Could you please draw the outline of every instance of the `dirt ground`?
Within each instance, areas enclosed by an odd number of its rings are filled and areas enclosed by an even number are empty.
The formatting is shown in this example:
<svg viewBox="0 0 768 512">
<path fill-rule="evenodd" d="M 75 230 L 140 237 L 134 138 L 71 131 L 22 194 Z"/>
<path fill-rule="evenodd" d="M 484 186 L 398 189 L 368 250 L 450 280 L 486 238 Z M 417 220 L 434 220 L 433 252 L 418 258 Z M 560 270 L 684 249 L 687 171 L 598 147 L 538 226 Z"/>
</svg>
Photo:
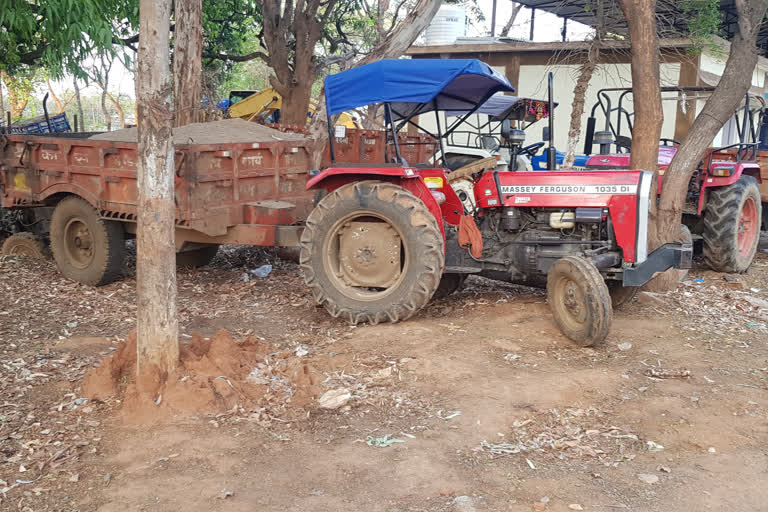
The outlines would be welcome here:
<svg viewBox="0 0 768 512">
<path fill-rule="evenodd" d="M 401 324 L 351 328 L 315 307 L 296 267 L 260 250 L 226 248 L 209 268 L 179 271 L 179 305 L 183 345 L 226 328 L 236 341 L 249 336 L 275 346 L 262 369 L 284 356 L 319 371 L 318 394 L 340 389 L 345 402 L 336 409 L 319 408 L 320 396 L 295 402 L 301 383 L 269 377 L 267 400 L 218 412 L 171 416 L 154 425 L 139 424 L 122 414 L 117 399 L 87 400 L 82 396 L 82 377 L 130 335 L 135 315 L 132 262 L 124 280 L 96 290 L 60 278 L 52 263 L 0 260 L 0 509 L 12 511 L 250 511 L 254 510 L 477 511 L 583 510 L 620 511 L 764 511 L 768 502 L 768 280 L 768 254 L 761 253 L 747 275 L 732 277 L 696 268 L 677 292 L 645 295 L 617 314 L 612 333 L 603 348 L 580 348 L 559 334 L 541 291 L 470 278 L 464 291 L 431 304 L 413 319 Z M 257 278 L 248 272 L 267 262 L 276 266 L 269 278 Z"/>
</svg>

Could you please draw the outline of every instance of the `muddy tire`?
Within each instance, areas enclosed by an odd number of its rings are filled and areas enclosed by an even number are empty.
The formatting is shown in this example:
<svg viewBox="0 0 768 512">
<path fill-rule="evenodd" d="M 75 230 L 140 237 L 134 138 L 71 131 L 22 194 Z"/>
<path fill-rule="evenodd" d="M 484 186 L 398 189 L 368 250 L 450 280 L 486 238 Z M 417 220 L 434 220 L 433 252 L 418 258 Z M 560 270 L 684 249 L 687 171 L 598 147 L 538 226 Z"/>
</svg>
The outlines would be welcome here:
<svg viewBox="0 0 768 512">
<path fill-rule="evenodd" d="M 46 260 L 50 258 L 50 253 L 46 245 L 42 239 L 33 233 L 27 232 L 21 232 L 12 235 L 4 241 L 0 250 L 0 255 L 4 256 L 9 255 L 17 256 L 23 258 Z"/>
<path fill-rule="evenodd" d="M 343 186 L 324 197 L 310 214 L 301 237 L 300 263 L 308 286 L 318 304 L 323 305 L 330 314 L 354 324 L 365 322 L 373 324 L 386 321 L 395 322 L 407 319 L 428 303 L 438 286 L 444 269 L 444 242 L 436 221 L 423 202 L 401 187 L 385 182 L 363 181 Z"/>
<path fill-rule="evenodd" d="M 761 200 L 758 182 L 752 176 L 742 176 L 738 181 L 729 186 L 712 189 L 709 193 L 703 217 L 703 254 L 706 262 L 713 270 L 721 272 L 742 273 L 748 269 L 754 258 L 758 246 L 761 215 Z"/>
<path fill-rule="evenodd" d="M 463 285 L 468 274 L 445 273 L 442 277 L 438 286 L 438 287 L 433 296 L 434 299 L 444 298 L 459 290 Z"/>
<path fill-rule="evenodd" d="M 582 346 L 591 346 L 601 344 L 609 333 L 613 317 L 612 303 L 608 288 L 603 278 L 595 266 L 587 260 L 578 256 L 566 256 L 556 261 L 549 271 L 547 277 L 547 297 L 556 323 L 566 336 Z"/>
<path fill-rule="evenodd" d="M 50 228 L 51 249 L 59 270 L 65 277 L 84 284 L 99 286 L 107 284 L 121 277 L 122 266 L 125 249 L 123 227 L 121 223 L 100 218 L 98 212 L 85 200 L 72 196 L 64 199 L 57 205 L 52 216 Z"/>
<path fill-rule="evenodd" d="M 176 253 L 176 266 L 182 268 L 195 268 L 208 265 L 214 259 L 218 252 L 219 245 L 211 245 L 186 251 Z"/>
</svg>

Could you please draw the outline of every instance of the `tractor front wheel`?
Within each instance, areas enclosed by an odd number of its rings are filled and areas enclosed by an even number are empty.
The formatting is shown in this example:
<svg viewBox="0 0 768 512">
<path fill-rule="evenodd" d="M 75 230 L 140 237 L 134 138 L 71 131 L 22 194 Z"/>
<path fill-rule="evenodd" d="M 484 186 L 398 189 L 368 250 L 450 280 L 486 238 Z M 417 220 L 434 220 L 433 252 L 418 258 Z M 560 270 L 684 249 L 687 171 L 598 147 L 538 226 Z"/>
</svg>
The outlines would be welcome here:
<svg viewBox="0 0 768 512">
<path fill-rule="evenodd" d="M 713 270 L 721 272 L 744 273 L 752 263 L 758 247 L 762 205 L 759 186 L 754 177 L 742 176 L 739 180 L 728 186 L 711 189 L 703 217 L 703 254 L 706 262 Z"/>
<path fill-rule="evenodd" d="M 613 317 L 611 296 L 603 278 L 595 266 L 585 258 L 578 256 L 566 256 L 556 261 L 549 271 L 547 277 L 547 298 L 556 323 L 566 336 L 582 346 L 590 346 L 601 344 L 609 333 Z"/>
<path fill-rule="evenodd" d="M 436 220 L 424 203 L 402 187 L 387 182 L 361 181 L 340 187 L 323 198 L 308 217 L 301 239 L 300 263 L 308 286 L 311 290 L 317 303 L 323 305 L 332 316 L 341 318 L 353 324 L 367 322 L 374 324 L 385 321 L 395 322 L 409 318 L 428 303 L 440 283 L 444 266 L 444 242 Z"/>
</svg>

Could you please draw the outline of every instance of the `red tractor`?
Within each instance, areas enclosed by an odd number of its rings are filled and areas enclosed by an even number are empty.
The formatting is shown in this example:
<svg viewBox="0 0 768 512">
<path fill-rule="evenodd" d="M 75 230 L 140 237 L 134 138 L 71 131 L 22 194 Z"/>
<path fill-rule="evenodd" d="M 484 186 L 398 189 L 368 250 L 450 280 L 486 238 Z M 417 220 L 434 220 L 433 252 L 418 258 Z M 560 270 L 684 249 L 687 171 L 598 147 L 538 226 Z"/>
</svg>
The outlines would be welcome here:
<svg viewBox="0 0 768 512">
<path fill-rule="evenodd" d="M 722 147 L 710 148 L 689 183 L 683 219 L 696 240 L 702 240 L 702 253 L 707 264 L 716 271 L 741 273 L 747 270 L 755 257 L 759 241 L 763 202 L 768 200 L 768 191 L 762 186 L 763 178 L 758 160 L 758 141 L 763 109 L 756 111 L 750 110 L 750 98 L 747 94 L 744 107 L 735 114 L 734 127 L 740 142 Z M 634 114 L 626 107 L 632 101 L 632 89 L 613 88 L 598 91 L 598 100 L 588 121 L 585 140 L 585 153 L 590 156 L 594 143 L 600 147 L 599 154 L 591 156 L 586 163 L 587 169 L 606 169 L 629 168 Z M 714 91 L 713 87 L 662 87 L 662 99 L 677 102 L 681 99 L 706 97 Z M 660 141 L 658 164 L 659 168 L 659 192 L 663 184 L 664 174 L 676 152 L 680 142 L 662 137 Z M 596 114 L 603 115 L 605 123 L 603 131 L 595 131 Z M 759 111 L 761 120 L 759 128 L 754 123 Z M 768 173 L 768 166 L 762 173 Z"/>
<path fill-rule="evenodd" d="M 469 116 L 496 92 L 514 92 L 508 80 L 478 60 L 422 60 L 383 60 L 325 78 L 326 105 L 331 128 L 333 115 L 368 104 L 383 103 L 391 149 L 387 164 L 359 165 L 334 165 L 316 173 L 306 186 L 325 193 L 309 216 L 301 238 L 301 265 L 316 300 L 333 315 L 355 324 L 405 320 L 425 306 L 437 291 L 450 292 L 458 288 L 467 275 L 474 274 L 508 282 L 545 287 L 555 320 L 564 334 L 584 347 L 602 342 L 609 332 L 613 315 L 612 298 L 620 302 L 628 293 L 668 268 L 688 268 L 692 252 L 690 244 L 673 243 L 648 252 L 647 237 L 652 172 L 637 170 L 585 172 L 482 170 L 472 176 L 475 207 L 468 212 L 447 180 L 448 170 L 403 160 L 396 133 L 417 116 L 447 110 L 466 110 Z M 554 168 L 555 150 L 549 132 L 549 167 Z M 442 144 L 439 115 L 435 139 Z M 335 133 L 330 133 L 332 159 Z M 550 76 L 550 113 L 552 105 Z"/>
</svg>

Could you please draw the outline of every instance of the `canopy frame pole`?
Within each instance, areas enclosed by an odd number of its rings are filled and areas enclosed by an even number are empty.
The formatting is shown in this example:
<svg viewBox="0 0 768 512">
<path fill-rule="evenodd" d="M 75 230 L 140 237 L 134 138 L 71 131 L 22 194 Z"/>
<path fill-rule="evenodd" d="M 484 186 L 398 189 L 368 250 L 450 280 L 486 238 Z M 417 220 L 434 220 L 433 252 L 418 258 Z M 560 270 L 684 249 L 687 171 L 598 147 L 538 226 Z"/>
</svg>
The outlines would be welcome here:
<svg viewBox="0 0 768 512">
<path fill-rule="evenodd" d="M 433 100 L 433 103 L 435 111 L 438 140 L 440 145 L 441 157 L 441 162 L 444 168 L 446 164 L 446 159 L 444 142 L 441 131 L 440 112 L 437 108 L 437 104 L 436 100 Z M 437 164 L 437 162 L 434 163 Z"/>
<path fill-rule="evenodd" d="M 336 164 L 335 153 L 335 147 L 334 143 L 335 135 L 335 130 L 331 121 L 331 115 L 327 113 L 327 125 L 329 140 L 329 145 L 331 164 Z"/>
<path fill-rule="evenodd" d="M 397 130 L 393 121 L 392 116 L 392 112 L 391 105 L 388 101 L 384 104 L 385 106 L 385 115 L 387 124 L 390 126 L 394 144 L 397 163 L 403 163 L 403 160 L 400 151 L 397 135 Z"/>
</svg>

